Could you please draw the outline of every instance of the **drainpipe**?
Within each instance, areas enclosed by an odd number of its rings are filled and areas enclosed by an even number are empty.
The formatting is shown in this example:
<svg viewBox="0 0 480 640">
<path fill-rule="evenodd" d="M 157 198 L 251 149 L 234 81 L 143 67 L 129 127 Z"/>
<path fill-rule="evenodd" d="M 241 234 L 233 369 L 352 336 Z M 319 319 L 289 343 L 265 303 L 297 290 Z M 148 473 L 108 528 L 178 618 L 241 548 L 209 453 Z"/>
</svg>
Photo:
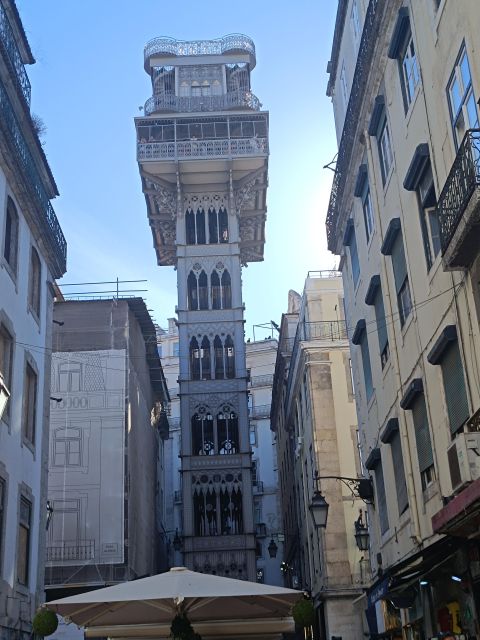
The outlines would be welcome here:
<svg viewBox="0 0 480 640">
<path fill-rule="evenodd" d="M 406 473 L 407 489 L 408 493 L 411 516 L 413 524 L 413 535 L 411 535 L 416 544 L 420 544 L 421 540 L 418 507 L 412 464 L 412 449 L 407 428 L 404 420 L 399 419 L 399 430 L 402 443 L 402 450 L 409 454 L 403 456 Z M 389 315 L 392 320 L 391 326 L 394 337 L 393 343 L 395 355 L 394 370 L 397 389 L 402 391 L 402 384 L 399 372 L 398 364 L 399 360 L 395 325 L 393 321 L 394 313 L 392 303 L 392 297 L 389 279 L 386 277 L 384 261 L 382 261 L 382 269 L 384 272 L 384 281 L 386 285 L 385 291 L 382 291 L 386 297 Z M 368 164 L 373 169 L 374 165 L 370 137 L 367 131 L 364 131 L 364 135 L 367 153 Z M 374 169 L 370 173 L 373 190 L 372 189 L 376 202 L 376 211 L 380 212 L 380 206 L 377 194 L 377 184 Z M 384 235 L 381 217 L 379 214 L 376 220 L 378 224 L 380 234 L 383 239 Z"/>
</svg>

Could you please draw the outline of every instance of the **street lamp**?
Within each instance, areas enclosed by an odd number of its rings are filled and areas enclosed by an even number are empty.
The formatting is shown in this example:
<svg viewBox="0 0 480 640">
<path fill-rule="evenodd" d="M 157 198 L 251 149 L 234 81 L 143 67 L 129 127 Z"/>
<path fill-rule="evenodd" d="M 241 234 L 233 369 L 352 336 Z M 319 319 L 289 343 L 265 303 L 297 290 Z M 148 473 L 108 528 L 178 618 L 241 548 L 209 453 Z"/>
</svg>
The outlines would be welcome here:
<svg viewBox="0 0 480 640">
<path fill-rule="evenodd" d="M 3 376 L 0 371 L 0 420 L 2 417 L 5 409 L 9 398 L 10 397 L 10 393 L 4 382 Z"/>
<path fill-rule="evenodd" d="M 361 551 L 367 551 L 369 548 L 369 533 L 368 528 L 363 521 L 363 513 L 360 508 L 359 518 L 354 522 L 355 528 L 355 533 L 354 535 L 358 549 Z"/>
<path fill-rule="evenodd" d="M 328 516 L 329 505 L 324 497 L 321 492 L 317 488 L 314 494 L 311 502 L 309 508 L 311 514 L 316 528 L 326 528 Z"/>
<path fill-rule="evenodd" d="M 272 537 L 270 542 L 267 548 L 269 555 L 270 558 L 276 558 L 278 549 L 278 545 L 277 545 Z"/>
</svg>

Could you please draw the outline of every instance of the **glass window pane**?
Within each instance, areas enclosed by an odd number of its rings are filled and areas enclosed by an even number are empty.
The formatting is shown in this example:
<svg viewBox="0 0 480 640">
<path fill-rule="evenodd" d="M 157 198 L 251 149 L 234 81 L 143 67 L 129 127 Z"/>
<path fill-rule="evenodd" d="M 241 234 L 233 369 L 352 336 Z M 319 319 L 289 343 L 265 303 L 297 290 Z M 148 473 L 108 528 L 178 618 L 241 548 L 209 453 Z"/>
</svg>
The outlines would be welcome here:
<svg viewBox="0 0 480 640">
<path fill-rule="evenodd" d="M 466 108 L 468 116 L 468 121 L 467 128 L 478 128 L 479 123 L 477 107 L 474 96 L 473 91 L 470 91 L 469 95 L 466 102 Z"/>
<path fill-rule="evenodd" d="M 454 77 L 450 86 L 450 96 L 452 113 L 455 118 L 461 106 L 461 97 L 459 85 L 456 77 Z"/>
<path fill-rule="evenodd" d="M 466 52 L 464 52 L 460 61 L 460 67 L 463 85 L 463 92 L 464 94 L 469 85 L 471 81 L 471 76 L 469 66 L 468 58 Z"/>
</svg>

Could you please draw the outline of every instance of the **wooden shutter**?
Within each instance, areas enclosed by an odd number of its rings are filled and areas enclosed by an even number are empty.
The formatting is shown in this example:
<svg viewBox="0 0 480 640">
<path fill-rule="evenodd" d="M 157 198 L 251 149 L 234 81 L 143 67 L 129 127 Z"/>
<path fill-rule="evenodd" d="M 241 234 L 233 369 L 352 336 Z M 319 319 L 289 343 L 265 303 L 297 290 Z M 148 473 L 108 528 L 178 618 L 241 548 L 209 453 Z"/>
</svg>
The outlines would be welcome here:
<svg viewBox="0 0 480 640">
<path fill-rule="evenodd" d="M 398 507 L 400 515 L 408 508 L 408 498 L 404 466 L 400 434 L 398 430 L 392 437 L 390 442 L 396 489 Z"/>
<path fill-rule="evenodd" d="M 388 342 L 388 337 L 386 325 L 385 313 L 382 292 L 380 287 L 379 287 L 376 295 L 374 304 L 378 335 L 380 354 L 382 354 Z"/>
<path fill-rule="evenodd" d="M 420 394 L 414 402 L 412 406 L 412 413 L 414 424 L 418 459 L 420 472 L 424 471 L 428 468 L 433 465 L 433 455 L 430 436 L 427 412 L 424 394 Z"/>
<path fill-rule="evenodd" d="M 362 335 L 360 344 L 361 348 L 363 370 L 364 374 L 364 378 L 366 394 L 367 401 L 369 400 L 372 394 L 373 390 L 372 375 L 367 336 L 365 329 Z"/>
<path fill-rule="evenodd" d="M 351 263 L 353 282 L 355 286 L 357 284 L 360 272 L 356 239 L 355 231 L 353 228 L 349 247 Z"/>
<path fill-rule="evenodd" d="M 454 434 L 460 429 L 469 417 L 469 410 L 462 364 L 458 343 L 455 341 L 448 347 L 443 356 L 441 363 L 447 409 L 451 433 Z"/>
<path fill-rule="evenodd" d="M 376 496 L 376 505 L 378 509 L 381 531 L 382 534 L 388 530 L 389 526 L 387 506 L 383 470 L 381 459 L 375 467 L 374 474 L 375 472 Z"/>
</svg>

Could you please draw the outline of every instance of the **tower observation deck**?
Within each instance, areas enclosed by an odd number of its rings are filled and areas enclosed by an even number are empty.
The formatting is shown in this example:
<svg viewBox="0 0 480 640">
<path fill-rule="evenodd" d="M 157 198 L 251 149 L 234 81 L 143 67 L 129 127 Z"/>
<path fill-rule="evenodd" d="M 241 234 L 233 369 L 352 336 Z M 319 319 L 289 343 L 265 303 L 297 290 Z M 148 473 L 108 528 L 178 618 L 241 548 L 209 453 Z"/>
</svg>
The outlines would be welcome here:
<svg viewBox="0 0 480 640">
<path fill-rule="evenodd" d="M 251 39 L 236 33 L 214 40 L 185 42 L 163 37 L 152 40 L 145 47 L 144 64 L 152 84 L 152 95 L 145 104 L 143 117 L 136 118 L 137 156 L 158 265 L 176 265 L 178 282 L 178 318 L 180 353 L 181 450 L 183 507 L 183 549 L 185 565 L 194 570 L 250 580 L 256 577 L 251 458 L 249 439 L 241 268 L 249 262 L 263 260 L 268 164 L 268 116 L 250 87 L 250 74 L 256 63 L 254 44 Z"/>
</svg>

